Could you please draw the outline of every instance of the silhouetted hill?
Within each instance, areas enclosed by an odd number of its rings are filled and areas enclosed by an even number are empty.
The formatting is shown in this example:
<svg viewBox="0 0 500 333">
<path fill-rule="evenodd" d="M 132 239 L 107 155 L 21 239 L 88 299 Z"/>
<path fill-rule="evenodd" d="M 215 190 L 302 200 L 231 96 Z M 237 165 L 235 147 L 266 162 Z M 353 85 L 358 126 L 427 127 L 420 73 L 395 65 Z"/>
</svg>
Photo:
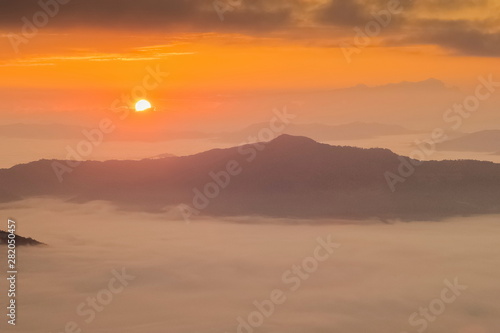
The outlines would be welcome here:
<svg viewBox="0 0 500 333">
<path fill-rule="evenodd" d="M 334 146 L 318 143 L 308 138 L 283 135 L 270 142 L 225 149 L 217 149 L 190 156 L 154 160 L 128 161 L 86 162 L 64 176 L 64 181 L 60 184 L 52 168 L 54 161 L 44 160 L 0 170 L 1 197 L 5 201 L 36 196 L 56 196 L 80 202 L 95 200 L 107 200 L 131 209 L 160 211 L 166 207 L 185 203 L 193 206 L 194 188 L 204 192 L 205 185 L 214 181 L 210 174 L 226 170 L 229 162 L 238 164 L 241 172 L 231 178 L 228 186 L 219 190 L 206 208 L 200 210 L 202 214 L 221 215 L 262 215 L 288 217 L 318 217 L 427 219 L 458 215 L 496 213 L 500 212 L 500 165 L 488 162 L 462 161 L 423 162 L 406 181 L 396 184 L 396 192 L 391 192 L 386 179 L 386 172 L 398 173 L 403 158 L 386 149 L 368 149 Z"/>
<path fill-rule="evenodd" d="M 439 150 L 456 151 L 484 152 L 496 152 L 500 150 L 500 130 L 486 130 L 464 135 L 458 138 L 453 139 L 442 143 L 438 145 Z"/>
<path fill-rule="evenodd" d="M 43 243 L 37 241 L 31 238 L 27 238 L 20 236 L 16 235 L 15 242 L 16 240 L 16 246 L 28 246 L 26 245 L 32 246 L 39 245 L 43 245 Z M 8 243 L 8 237 L 9 233 L 5 231 L 1 230 L 0 231 L 0 246 L 9 244 Z"/>
<path fill-rule="evenodd" d="M 399 92 L 402 90 L 418 90 L 423 90 L 427 91 L 432 90 L 436 91 L 447 90 L 458 90 L 455 88 L 447 87 L 444 82 L 434 78 L 430 78 L 425 80 L 419 81 L 403 81 L 395 83 L 389 83 L 384 85 L 374 86 L 368 86 L 364 84 L 359 84 L 355 86 L 346 88 L 337 89 L 336 91 L 353 91 L 357 92 L 359 91 L 364 92 L 368 90 L 376 91 L 379 93 L 383 91 L 394 91 Z"/>
<path fill-rule="evenodd" d="M 162 154 L 161 154 L 148 158 L 145 159 L 160 159 L 172 157 L 173 157 L 177 156 L 169 153 L 164 153 Z"/>
<path fill-rule="evenodd" d="M 353 140 L 374 138 L 382 136 L 400 135 L 414 133 L 414 131 L 409 130 L 401 126 L 395 125 L 376 123 L 354 122 L 340 125 L 316 124 L 289 124 L 283 133 L 296 136 L 306 136 L 321 141 L 344 140 Z M 249 126 L 239 131 L 229 133 L 225 133 L 215 138 L 216 141 L 225 142 L 241 142 L 255 133 L 258 133 L 260 129 L 265 128 L 269 124 L 261 123 Z"/>
</svg>

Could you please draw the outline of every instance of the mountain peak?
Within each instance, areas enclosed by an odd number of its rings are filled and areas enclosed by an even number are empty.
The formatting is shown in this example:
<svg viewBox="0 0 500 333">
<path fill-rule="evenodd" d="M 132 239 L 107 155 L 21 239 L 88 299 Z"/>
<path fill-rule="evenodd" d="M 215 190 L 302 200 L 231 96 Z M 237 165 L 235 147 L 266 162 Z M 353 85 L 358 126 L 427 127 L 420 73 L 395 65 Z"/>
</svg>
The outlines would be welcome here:
<svg viewBox="0 0 500 333">
<path fill-rule="evenodd" d="M 429 79 L 418 81 L 404 81 L 397 83 L 388 84 L 383 87 L 404 88 L 428 88 L 445 89 L 446 87 L 445 83 L 442 81 L 438 79 L 434 78 L 429 78 Z"/>
<path fill-rule="evenodd" d="M 469 214 L 491 214 L 500 212 L 500 206 L 495 198 L 500 197 L 500 165 L 488 162 L 460 161 L 422 162 L 417 169 L 410 159 L 381 148 L 369 149 L 323 144 L 303 136 L 281 135 L 266 144 L 266 149 L 250 145 L 209 151 L 191 156 L 166 158 L 159 160 L 88 162 L 66 176 L 64 182 L 59 181 L 52 166 L 53 161 L 40 161 L 0 171 L 0 202 L 44 196 L 68 198 L 81 202 L 104 200 L 126 207 L 146 211 L 163 211 L 166 206 L 175 206 L 183 203 L 197 205 L 193 200 L 193 189 L 207 197 L 213 192 L 207 192 L 212 183 L 220 194 L 204 208 L 203 214 L 232 216 L 257 215 L 288 217 L 323 217 L 428 219 Z M 230 170 L 246 170 L 230 178 L 231 186 L 220 186 L 221 176 Z M 403 178 L 403 173 L 410 169 L 414 171 L 414 176 Z"/>
<path fill-rule="evenodd" d="M 16 235 L 16 245 L 23 246 L 27 246 L 46 245 L 42 243 L 37 241 L 37 240 Z M 1 230 L 0 231 L 0 245 L 6 245 L 8 244 L 9 236 L 8 238 L 9 233 L 5 231 Z"/>
<path fill-rule="evenodd" d="M 281 144 L 294 145 L 315 144 L 319 144 L 319 143 L 312 139 L 304 136 L 298 136 L 287 134 L 282 134 L 277 137 L 269 142 L 271 144 L 278 144 L 283 145 Z"/>
</svg>

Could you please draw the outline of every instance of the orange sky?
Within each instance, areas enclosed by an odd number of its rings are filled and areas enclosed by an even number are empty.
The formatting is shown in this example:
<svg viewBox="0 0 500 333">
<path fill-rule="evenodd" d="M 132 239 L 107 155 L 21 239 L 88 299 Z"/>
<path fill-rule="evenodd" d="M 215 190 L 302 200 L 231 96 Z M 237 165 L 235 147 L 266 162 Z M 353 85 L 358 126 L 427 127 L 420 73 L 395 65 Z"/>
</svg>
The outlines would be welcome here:
<svg viewBox="0 0 500 333">
<path fill-rule="evenodd" d="M 42 9 L 37 1 L 8 2 L 4 2 L 0 32 L 0 123 L 35 122 L 57 122 L 91 124 L 108 114 L 113 107 L 133 107 L 134 99 L 124 103 L 121 99 L 143 83 L 150 67 L 170 74 L 154 89 L 148 90 L 146 96 L 158 110 L 167 115 L 164 121 L 174 127 L 186 127 L 190 119 L 196 119 L 192 125 L 222 128 L 229 125 L 242 127 L 265 118 L 271 109 L 285 105 L 313 115 L 303 121 L 336 123 L 356 119 L 376 118 L 383 107 L 367 103 L 353 106 L 338 96 L 322 104 L 316 98 L 303 96 L 305 92 L 323 91 L 360 85 L 378 86 L 406 81 L 415 82 L 436 78 L 448 86 L 458 87 L 465 93 L 473 89 L 479 76 L 493 75 L 500 78 L 500 34 L 495 13 L 500 5 L 492 0 L 437 1 L 425 0 L 417 2 L 400 0 L 401 9 L 391 15 L 390 22 L 384 25 L 372 14 L 376 12 L 379 18 L 388 13 L 391 1 L 377 0 L 294 0 L 242 1 L 240 6 L 224 13 L 222 22 L 210 1 L 156 0 L 135 1 L 127 0 L 73 0 L 66 5 L 59 5 L 58 11 L 25 42 L 12 48 L 12 36 L 23 36 L 23 17 L 31 21 Z M 447 97 L 424 108 L 435 120 L 450 101 Z M 379 30 L 363 45 L 356 45 L 359 30 L 367 34 L 369 24 L 379 24 Z M 157 114 L 129 120 L 137 127 L 148 117 L 150 125 L 161 123 Z M 345 43 L 358 47 L 349 62 L 345 56 Z M 391 105 L 391 112 L 397 112 L 406 105 Z M 272 94 L 286 96 L 270 98 Z"/>
<path fill-rule="evenodd" d="M 10 96 L 17 96 L 8 92 L 13 89 L 24 92 L 17 95 L 18 99 L 0 100 L 0 111 L 15 108 L 19 112 L 85 110 L 108 108 L 111 102 L 142 82 L 148 68 L 158 68 L 170 74 L 157 88 L 148 92 L 148 98 L 163 108 L 160 99 L 167 98 L 172 99 L 244 91 L 285 91 L 322 90 L 366 84 L 373 86 L 402 81 L 421 81 L 432 77 L 439 79 L 450 85 L 465 87 L 473 85 L 479 75 L 493 74 L 500 78 L 499 59 L 491 57 L 454 56 L 442 48 L 432 45 L 417 45 L 394 47 L 368 47 L 353 58 L 353 62 L 348 65 L 339 47 L 309 46 L 302 41 L 296 41 L 273 39 L 263 40 L 237 35 L 211 34 L 207 36 L 184 35 L 185 42 L 177 42 L 175 37 L 163 37 L 164 44 L 160 44 L 162 38 L 134 37 L 130 39 L 113 38 L 112 34 L 97 34 L 93 32 L 80 32 L 71 35 L 71 40 L 85 41 L 80 49 L 68 42 L 68 36 L 39 36 L 36 45 L 28 45 L 27 50 L 20 56 L 4 55 L 0 66 L 0 87 Z M 183 104 L 197 105 L 195 100 Z"/>
<path fill-rule="evenodd" d="M 160 90 L 196 94 L 202 92 L 233 91 L 326 89 L 353 86 L 358 84 L 379 85 L 392 82 L 424 80 L 433 77 L 452 85 L 462 86 L 473 83 L 479 74 L 498 73 L 499 40 L 497 17 L 493 14 L 499 5 L 492 0 L 450 2 L 424 0 L 417 3 L 406 0 L 398 1 L 400 10 L 390 15 L 390 22 L 382 27 L 347 63 L 339 43 L 355 44 L 356 29 L 366 32 L 369 24 L 377 22 L 373 13 L 388 13 L 391 1 L 375 0 L 276 0 L 253 2 L 242 0 L 241 4 L 224 13 L 224 21 L 220 21 L 216 11 L 207 1 L 170 1 L 148 0 L 143 2 L 108 0 L 104 2 L 75 0 L 65 5 L 58 5 L 57 13 L 39 28 L 37 35 L 12 48 L 12 33 L 22 37 L 23 17 L 30 21 L 42 9 L 36 1 L 28 0 L 22 4 L 4 3 L 5 20 L 0 25 L 1 42 L 0 63 L 0 89 L 15 88 L 34 90 L 53 89 L 107 91 L 130 89 L 142 80 L 146 66 L 159 66 L 172 75 Z M 75 101 L 75 108 L 84 107 L 85 101 Z M 119 10 L 112 10 L 114 4 Z"/>
<path fill-rule="evenodd" d="M 65 36 L 38 36 L 37 41 L 42 45 L 28 45 L 22 56 L 3 54 L 0 67 L 0 87 L 47 89 L 124 89 L 132 87 L 141 81 L 146 67 L 158 65 L 171 76 L 165 89 L 196 91 L 323 89 L 352 86 L 358 84 L 379 85 L 392 82 L 424 80 L 433 77 L 457 85 L 467 84 L 480 73 L 499 73 L 498 58 L 490 57 L 455 56 L 443 49 L 433 45 L 416 45 L 395 47 L 371 46 L 363 49 L 359 55 L 354 55 L 352 64 L 347 63 L 339 47 L 309 46 L 305 42 L 274 39 L 262 40 L 236 35 L 213 34 L 208 36 L 186 35 L 186 42 L 176 43 L 176 37 L 163 37 L 164 44 L 154 44 L 162 40 L 154 37 L 149 41 L 137 36 L 129 40 L 115 40 L 112 34 L 104 35 L 93 32 L 80 32 Z M 67 43 L 68 38 L 75 40 L 93 39 L 92 45 L 83 45 L 79 48 Z M 110 44 L 115 46 L 114 51 L 110 50 Z"/>
</svg>

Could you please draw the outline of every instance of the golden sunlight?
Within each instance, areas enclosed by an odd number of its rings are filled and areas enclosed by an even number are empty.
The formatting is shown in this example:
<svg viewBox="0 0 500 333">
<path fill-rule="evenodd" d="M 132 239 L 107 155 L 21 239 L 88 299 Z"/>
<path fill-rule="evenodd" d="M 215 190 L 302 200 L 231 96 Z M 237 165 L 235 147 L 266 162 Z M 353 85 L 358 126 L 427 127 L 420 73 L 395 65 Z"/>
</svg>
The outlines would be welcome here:
<svg viewBox="0 0 500 333">
<path fill-rule="evenodd" d="M 152 106 L 150 102 L 146 100 L 143 99 L 143 100 L 138 101 L 135 106 L 135 110 L 138 112 L 140 112 L 148 110 L 152 108 Z"/>
</svg>

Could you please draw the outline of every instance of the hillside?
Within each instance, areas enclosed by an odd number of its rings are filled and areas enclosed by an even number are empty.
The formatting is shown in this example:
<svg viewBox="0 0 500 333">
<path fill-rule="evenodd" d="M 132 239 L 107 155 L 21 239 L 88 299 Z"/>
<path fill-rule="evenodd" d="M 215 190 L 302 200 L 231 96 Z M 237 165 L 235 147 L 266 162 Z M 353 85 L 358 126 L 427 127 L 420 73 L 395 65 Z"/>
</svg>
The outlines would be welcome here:
<svg viewBox="0 0 500 333">
<path fill-rule="evenodd" d="M 451 151 L 458 151 L 481 152 L 496 152 L 500 150 L 500 130 L 486 130 L 464 135 L 458 138 L 453 139 L 444 142 L 438 145 L 438 149 L 442 150 Z"/>
<path fill-rule="evenodd" d="M 396 185 L 396 191 L 392 192 L 386 180 L 386 172 L 396 173 L 401 164 L 401 157 L 386 149 L 368 149 L 334 146 L 319 143 L 307 138 L 284 135 L 268 143 L 213 150 L 191 156 L 152 160 L 128 161 L 85 162 L 64 176 L 64 181 L 60 184 L 52 168 L 53 162 L 66 162 L 44 160 L 0 170 L 0 200 L 4 202 L 37 196 L 54 196 L 78 202 L 97 200 L 106 200 L 128 209 L 160 212 L 180 204 L 194 205 L 195 189 L 203 192 L 206 185 L 213 182 L 210 172 L 217 174 L 226 169 L 230 160 L 238 166 L 239 174 L 231 177 L 230 182 L 225 188 L 219 188 L 218 193 L 199 213 L 213 215 L 257 215 L 312 218 L 317 217 L 367 218 L 376 217 L 381 219 L 396 218 L 407 220 L 441 218 L 449 216 L 496 213 L 500 212 L 500 165 L 488 162 L 462 161 L 423 162 L 405 181 Z"/>
<path fill-rule="evenodd" d="M 43 243 L 39 242 L 38 241 L 31 238 L 28 238 L 16 235 L 15 242 L 16 240 L 16 246 L 30 246 L 43 245 Z M 0 231 L 0 246 L 5 245 L 7 245 L 8 237 L 9 233 L 5 231 L 1 230 Z"/>
</svg>

